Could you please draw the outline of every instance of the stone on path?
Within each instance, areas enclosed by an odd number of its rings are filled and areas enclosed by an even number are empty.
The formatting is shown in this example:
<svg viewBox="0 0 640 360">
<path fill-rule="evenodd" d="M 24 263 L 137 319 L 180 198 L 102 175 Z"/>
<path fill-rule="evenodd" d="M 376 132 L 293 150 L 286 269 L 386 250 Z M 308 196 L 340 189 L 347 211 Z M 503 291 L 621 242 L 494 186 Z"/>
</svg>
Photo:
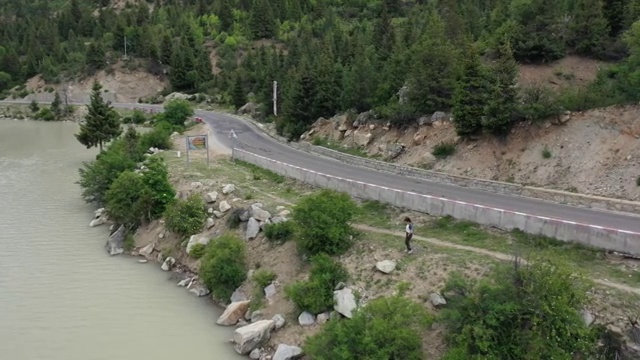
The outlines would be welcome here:
<svg viewBox="0 0 640 360">
<path fill-rule="evenodd" d="M 315 316 L 307 311 L 303 311 L 298 318 L 298 321 L 301 326 L 310 326 L 314 324 L 315 322 Z"/>
<path fill-rule="evenodd" d="M 391 260 L 385 260 L 376 263 L 376 268 L 380 271 L 386 274 L 388 274 L 395 270 L 396 266 L 396 262 Z"/>
</svg>

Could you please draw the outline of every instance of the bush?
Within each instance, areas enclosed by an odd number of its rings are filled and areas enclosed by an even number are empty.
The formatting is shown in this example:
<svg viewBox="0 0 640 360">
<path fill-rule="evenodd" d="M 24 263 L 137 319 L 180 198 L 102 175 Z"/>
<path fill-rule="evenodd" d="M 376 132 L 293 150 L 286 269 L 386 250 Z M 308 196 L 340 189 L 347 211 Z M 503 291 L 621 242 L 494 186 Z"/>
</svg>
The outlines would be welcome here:
<svg viewBox="0 0 640 360">
<path fill-rule="evenodd" d="M 206 251 L 206 247 L 205 245 L 200 243 L 196 243 L 191 247 L 191 251 L 189 253 L 190 256 L 196 259 L 200 259 L 201 258 L 205 255 Z"/>
<path fill-rule="evenodd" d="M 312 265 L 308 281 L 298 282 L 291 284 L 285 288 L 286 295 L 296 306 L 301 311 L 308 311 L 312 313 L 317 314 L 332 308 L 334 304 L 333 296 L 334 288 L 341 282 L 348 280 L 348 274 L 346 270 L 339 262 L 335 261 L 325 254 L 312 256 L 311 261 Z"/>
<path fill-rule="evenodd" d="M 253 275 L 253 279 L 260 288 L 262 289 L 266 287 L 270 284 L 276 279 L 277 275 L 273 272 L 268 270 L 261 269 L 256 271 Z"/>
<path fill-rule="evenodd" d="M 162 120 L 167 122 L 172 125 L 177 126 L 184 126 L 185 122 L 195 113 L 189 102 L 185 100 L 175 99 L 170 101 L 164 105 L 164 112 L 159 116 Z"/>
<path fill-rule="evenodd" d="M 149 221 L 161 217 L 169 204 L 173 202 L 176 194 L 169 180 L 168 169 L 162 158 L 156 156 L 152 156 L 147 159 L 144 164 L 147 168 L 143 173 L 142 180 L 149 192 L 150 198 L 150 207 L 146 217 Z"/>
<path fill-rule="evenodd" d="M 138 110 L 134 110 L 130 118 L 131 122 L 138 125 L 145 123 L 147 121 L 147 117 L 146 116 L 142 111 Z"/>
<path fill-rule="evenodd" d="M 520 95 L 520 103 L 517 109 L 518 117 L 524 120 L 533 121 L 541 120 L 556 115 L 560 114 L 562 110 L 559 106 L 556 100 L 556 95 L 552 90 L 547 87 L 525 87 Z"/>
<path fill-rule="evenodd" d="M 490 278 L 476 282 L 468 282 L 459 277 L 445 286 L 445 292 L 459 294 L 448 299 L 448 306 L 443 315 L 443 319 L 449 330 L 448 341 L 450 345 L 447 359 L 529 359 L 533 350 L 537 359 L 571 359 L 577 352 L 588 356 L 596 346 L 598 333 L 586 326 L 579 312 L 585 303 L 588 286 L 583 280 L 561 264 L 539 261 L 529 265 L 521 265 L 517 259 L 512 266 L 503 266 L 498 268 Z"/>
<path fill-rule="evenodd" d="M 54 113 L 48 108 L 44 108 L 35 114 L 35 119 L 39 120 L 48 121 L 54 121 L 56 118 Z"/>
<path fill-rule="evenodd" d="M 312 358 L 318 360 L 343 360 L 360 359 L 383 360 L 391 359 L 414 360 L 423 360 L 421 331 L 430 324 L 432 319 L 426 313 L 424 307 L 403 297 L 392 297 L 388 298 L 380 298 L 373 300 L 360 310 L 356 312 L 350 321 L 329 321 L 317 335 L 308 338 L 303 348 L 305 353 Z"/>
<path fill-rule="evenodd" d="M 146 152 L 149 148 L 154 147 L 160 149 L 171 149 L 172 145 L 170 137 L 174 130 L 174 128 L 171 124 L 164 122 L 158 122 L 151 131 L 145 133 L 140 136 L 140 150 L 142 153 Z"/>
<path fill-rule="evenodd" d="M 542 156 L 544 159 L 548 159 L 551 158 L 552 154 L 550 150 L 545 146 L 545 147 L 542 151 Z"/>
<path fill-rule="evenodd" d="M 106 208 L 109 218 L 119 224 L 125 224 L 132 227 L 137 226 L 144 215 L 150 209 L 150 191 L 143 182 L 142 176 L 131 171 L 125 171 L 118 176 L 109 189 L 106 194 Z"/>
<path fill-rule="evenodd" d="M 312 254 L 325 253 L 332 255 L 344 253 L 352 244 L 351 236 L 355 233 L 349 223 L 359 210 L 357 206 L 348 195 L 330 190 L 323 190 L 304 198 L 297 204 L 293 210 L 292 218 L 300 229 L 298 244 L 300 250 Z"/>
<path fill-rule="evenodd" d="M 91 162 L 85 162 L 79 170 L 80 175 L 80 179 L 77 183 L 82 187 L 82 196 L 86 202 L 95 204 L 102 207 L 106 202 L 105 194 L 113 182 L 122 172 L 135 169 L 136 164 L 125 150 L 124 142 L 120 139 L 113 142 L 105 151 L 98 155 L 95 161 Z"/>
<path fill-rule="evenodd" d="M 433 148 L 432 153 L 436 158 L 441 158 L 439 159 L 445 158 L 454 154 L 456 149 L 456 144 L 452 142 L 441 142 L 441 143 L 437 145 Z"/>
<path fill-rule="evenodd" d="M 264 232 L 266 237 L 269 241 L 279 243 L 283 243 L 288 241 L 292 239 L 295 232 L 295 224 L 290 221 L 285 221 L 280 223 L 274 224 L 270 224 L 264 227 Z"/>
<path fill-rule="evenodd" d="M 202 259 L 199 274 L 204 283 L 212 292 L 216 298 L 227 300 L 236 288 L 240 286 L 245 280 L 247 271 L 245 260 L 245 245 L 243 241 L 229 234 L 226 234 L 211 242 L 208 246 L 206 253 Z"/>
<path fill-rule="evenodd" d="M 170 204 L 167 208 L 165 212 L 166 228 L 171 231 L 183 236 L 184 237 L 192 235 L 200 231 L 202 228 L 206 219 L 206 213 L 204 209 L 204 203 L 201 197 L 195 194 L 189 196 L 186 200 L 179 200 Z"/>
</svg>

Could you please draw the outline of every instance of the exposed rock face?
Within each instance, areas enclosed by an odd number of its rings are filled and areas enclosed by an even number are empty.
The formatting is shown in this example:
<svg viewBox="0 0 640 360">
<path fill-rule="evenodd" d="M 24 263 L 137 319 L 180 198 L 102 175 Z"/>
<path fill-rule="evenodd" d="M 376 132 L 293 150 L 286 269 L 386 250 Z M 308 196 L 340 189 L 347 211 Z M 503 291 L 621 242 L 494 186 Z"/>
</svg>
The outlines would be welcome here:
<svg viewBox="0 0 640 360">
<path fill-rule="evenodd" d="M 262 320 L 236 329 L 233 336 L 234 348 L 236 352 L 242 355 L 246 355 L 254 349 L 262 345 L 268 341 L 272 331 L 275 327 L 275 322 L 272 320 Z"/>
<path fill-rule="evenodd" d="M 112 256 L 120 254 L 124 252 L 123 246 L 126 230 L 123 224 L 113 234 L 112 233 L 106 243 L 105 247 L 108 253 Z"/>
<path fill-rule="evenodd" d="M 291 346 L 283 344 L 279 344 L 275 353 L 273 356 L 272 360 L 292 360 L 300 358 L 303 354 L 302 349 L 296 346 Z"/>
<path fill-rule="evenodd" d="M 365 146 L 369 145 L 373 138 L 373 136 L 371 133 L 362 131 L 355 131 L 353 134 L 353 139 L 356 145 L 361 146 Z"/>
<path fill-rule="evenodd" d="M 342 315 L 348 318 L 352 318 L 353 314 L 353 311 L 357 308 L 357 304 L 353 292 L 350 288 L 345 288 L 334 292 L 334 300 L 335 302 L 334 309 Z"/>
<path fill-rule="evenodd" d="M 222 315 L 217 319 L 216 324 L 224 326 L 231 326 L 236 325 L 238 321 L 242 318 L 249 308 L 250 300 L 244 300 L 246 301 L 234 302 L 228 305 Z"/>
</svg>

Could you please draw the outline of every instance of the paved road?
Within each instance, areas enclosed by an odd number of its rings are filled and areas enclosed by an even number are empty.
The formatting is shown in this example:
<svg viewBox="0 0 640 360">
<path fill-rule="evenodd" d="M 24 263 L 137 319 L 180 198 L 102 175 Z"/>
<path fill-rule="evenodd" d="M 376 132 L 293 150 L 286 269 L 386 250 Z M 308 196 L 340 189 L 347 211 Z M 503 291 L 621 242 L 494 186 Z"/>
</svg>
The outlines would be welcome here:
<svg viewBox="0 0 640 360">
<path fill-rule="evenodd" d="M 227 137 L 231 129 L 238 135 L 237 146 L 250 152 L 293 165 L 327 174 L 393 188 L 473 203 L 486 206 L 527 213 L 533 215 L 543 216 L 586 224 L 601 226 L 612 229 L 632 231 L 640 233 L 640 217 L 604 211 L 580 208 L 521 197 L 498 194 L 475 189 L 435 183 L 424 180 L 396 175 L 346 164 L 334 159 L 318 156 L 294 149 L 278 142 L 262 132 L 253 124 L 228 115 L 206 111 L 198 110 L 196 116 L 202 117 L 213 130 L 217 140 L 226 147 L 230 148 L 233 141 Z M 133 104 L 112 104 L 119 108 L 140 108 L 161 110 L 161 105 Z"/>
</svg>

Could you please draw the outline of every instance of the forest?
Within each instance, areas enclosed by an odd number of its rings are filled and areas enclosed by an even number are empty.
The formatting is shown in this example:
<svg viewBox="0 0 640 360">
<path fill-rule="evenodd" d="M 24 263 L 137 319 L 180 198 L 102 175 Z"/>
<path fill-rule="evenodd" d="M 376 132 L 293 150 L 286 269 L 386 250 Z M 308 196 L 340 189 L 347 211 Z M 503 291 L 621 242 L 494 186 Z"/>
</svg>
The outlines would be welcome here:
<svg viewBox="0 0 640 360">
<path fill-rule="evenodd" d="M 485 133 L 504 135 L 517 121 L 542 119 L 566 111 L 640 101 L 640 8 L 640 0 L 218 0 L 165 0 L 125 2 L 76 0 L 64 1 L 31 0 L 21 1 L 0 0 L 0 91 L 9 89 L 38 74 L 53 83 L 92 74 L 101 69 L 107 69 L 122 57 L 126 44 L 127 56 L 144 60 L 145 70 L 158 75 L 168 74 L 172 91 L 208 94 L 221 104 L 240 107 L 250 100 L 262 104 L 264 121 L 275 121 L 278 131 L 294 140 L 320 117 L 330 117 L 340 112 L 373 110 L 377 117 L 399 126 L 413 124 L 418 117 L 438 111 L 451 111 L 458 134 L 465 137 Z M 517 87 L 518 63 L 550 63 L 570 54 L 604 60 L 610 63 L 587 88 L 571 88 L 558 93 L 544 87 Z M 279 83 L 278 117 L 271 116 L 273 80 Z"/>
</svg>

